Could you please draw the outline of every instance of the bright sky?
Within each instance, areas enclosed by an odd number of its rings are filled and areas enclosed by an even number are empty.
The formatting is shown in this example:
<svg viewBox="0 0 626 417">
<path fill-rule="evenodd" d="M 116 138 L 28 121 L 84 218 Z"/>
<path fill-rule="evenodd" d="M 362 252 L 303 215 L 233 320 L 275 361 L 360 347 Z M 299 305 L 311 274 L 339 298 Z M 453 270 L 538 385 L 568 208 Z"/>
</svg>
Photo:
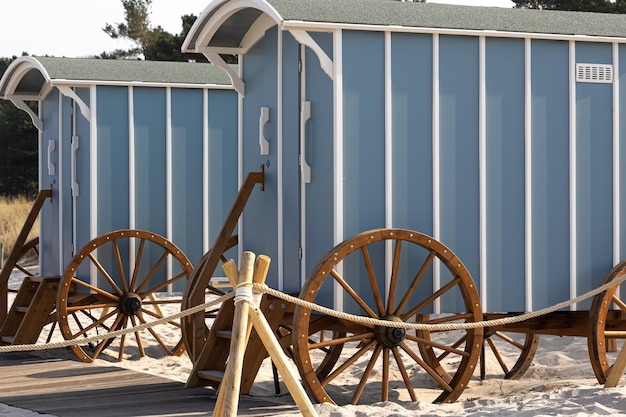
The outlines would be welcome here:
<svg viewBox="0 0 626 417">
<path fill-rule="evenodd" d="M 33 55 L 44 55 L 72 57 L 91 56 L 116 49 L 127 49 L 133 46 L 129 41 L 113 40 L 101 30 L 107 23 L 116 24 L 124 21 L 124 12 L 121 0 L 1 0 L 0 5 L 0 57 L 21 56 L 23 52 Z M 172 34 L 180 33 L 182 28 L 181 16 L 185 14 L 198 14 L 209 4 L 211 0 L 153 0 L 152 5 L 151 23 L 155 27 L 159 25 Z M 509 0 L 427 0 L 431 2 L 502 7 L 512 7 L 513 3 Z"/>
</svg>

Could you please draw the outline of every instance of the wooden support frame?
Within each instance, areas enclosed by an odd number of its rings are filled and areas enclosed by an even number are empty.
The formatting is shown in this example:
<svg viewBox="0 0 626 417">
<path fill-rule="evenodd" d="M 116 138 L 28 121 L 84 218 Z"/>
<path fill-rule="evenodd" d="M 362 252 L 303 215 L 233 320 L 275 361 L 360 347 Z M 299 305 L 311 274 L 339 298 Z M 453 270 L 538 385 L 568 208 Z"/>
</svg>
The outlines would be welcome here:
<svg viewBox="0 0 626 417">
<path fill-rule="evenodd" d="M 52 188 L 40 190 L 28 215 L 5 264 L 0 273 L 0 328 L 6 319 L 8 308 L 8 280 L 14 266 L 19 260 L 21 251 L 32 228 L 46 199 L 50 198 L 52 201 Z"/>
<path fill-rule="evenodd" d="M 233 332 L 230 350 L 230 355 L 224 378 L 221 385 L 213 415 L 229 417 L 237 415 L 238 403 L 241 381 L 241 371 L 248 338 L 253 325 L 254 326 L 270 356 L 284 380 L 287 387 L 303 416 L 308 417 L 316 417 L 317 413 L 298 379 L 298 374 L 289 366 L 287 357 L 262 313 L 259 308 L 260 293 L 252 297 L 251 282 L 264 283 L 269 268 L 270 258 L 261 254 L 255 266 L 255 255 L 251 252 L 243 252 L 241 263 L 241 270 L 238 271 L 232 260 L 225 263 L 223 268 L 231 282 L 237 280 L 235 304 L 235 314 L 233 322 Z"/>
</svg>

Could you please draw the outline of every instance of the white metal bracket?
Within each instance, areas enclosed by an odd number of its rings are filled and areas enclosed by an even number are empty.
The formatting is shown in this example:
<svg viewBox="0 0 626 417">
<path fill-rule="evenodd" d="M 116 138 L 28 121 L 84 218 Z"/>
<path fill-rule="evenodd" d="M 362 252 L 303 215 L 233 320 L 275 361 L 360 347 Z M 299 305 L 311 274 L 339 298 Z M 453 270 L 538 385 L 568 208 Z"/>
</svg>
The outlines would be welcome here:
<svg viewBox="0 0 626 417">
<path fill-rule="evenodd" d="M 319 45 L 310 35 L 307 31 L 303 30 L 295 29 L 290 29 L 289 31 L 299 43 L 305 45 L 311 49 L 316 55 L 320 61 L 320 65 L 323 71 L 327 74 L 329 78 L 334 79 L 334 63 Z"/>
<path fill-rule="evenodd" d="M 71 162 L 71 189 L 73 197 L 79 197 L 79 185 L 76 180 L 77 176 L 76 177 L 76 172 L 77 152 L 79 148 L 79 136 L 73 136 L 71 146 L 72 153 Z"/>
<path fill-rule="evenodd" d="M 80 109 L 81 113 L 86 120 L 91 121 L 91 118 L 89 106 L 79 97 L 73 89 L 67 86 L 56 86 L 63 95 L 70 98 L 75 101 L 78 105 Z"/>
<path fill-rule="evenodd" d="M 245 84 L 243 81 L 230 65 L 226 63 L 218 53 L 208 51 L 207 48 L 199 48 L 211 63 L 224 70 L 228 75 L 235 89 L 241 96 L 245 96 Z"/>
<path fill-rule="evenodd" d="M 32 121 L 35 126 L 40 132 L 43 131 L 43 122 L 27 104 L 23 100 L 15 99 L 15 98 L 10 100 L 16 107 L 26 112 L 30 117 Z"/>
</svg>

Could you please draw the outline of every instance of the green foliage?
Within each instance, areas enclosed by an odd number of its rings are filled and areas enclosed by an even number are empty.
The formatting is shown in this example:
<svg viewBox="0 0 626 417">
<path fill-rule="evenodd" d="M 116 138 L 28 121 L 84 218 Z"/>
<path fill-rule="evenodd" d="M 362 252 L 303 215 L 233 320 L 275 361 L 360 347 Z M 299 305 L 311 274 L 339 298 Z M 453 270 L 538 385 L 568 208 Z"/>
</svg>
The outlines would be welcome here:
<svg viewBox="0 0 626 417">
<path fill-rule="evenodd" d="M 30 196 L 35 196 L 38 190 L 38 133 L 27 114 L 8 101 L 0 100 L 0 157 L 2 161 L 0 165 L 0 195 L 7 196 L 25 195 Z M 0 58 L 0 74 L 4 73 L 9 65 L 16 57 L 10 58 Z M 36 104 L 32 104 L 33 111 L 37 112 Z"/>
<path fill-rule="evenodd" d="M 626 13 L 626 0 L 619 0 L 615 1 L 609 0 L 513 0 L 516 8 L 526 8 L 552 10 L 575 11 L 611 13 Z"/>
</svg>

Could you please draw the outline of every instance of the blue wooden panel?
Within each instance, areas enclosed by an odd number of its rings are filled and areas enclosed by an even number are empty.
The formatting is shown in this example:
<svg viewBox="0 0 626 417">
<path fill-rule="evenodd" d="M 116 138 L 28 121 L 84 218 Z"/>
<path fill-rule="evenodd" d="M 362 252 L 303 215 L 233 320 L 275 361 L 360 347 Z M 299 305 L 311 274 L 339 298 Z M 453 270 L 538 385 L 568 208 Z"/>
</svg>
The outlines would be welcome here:
<svg viewBox="0 0 626 417">
<path fill-rule="evenodd" d="M 622 128 L 620 128 L 619 137 L 620 146 L 619 155 L 620 176 L 619 197 L 619 204 L 620 208 L 619 219 L 620 226 L 618 232 L 620 237 L 619 241 L 620 249 L 620 259 L 626 259 L 626 169 L 621 167 L 626 167 L 626 146 L 622 145 L 626 143 L 626 130 L 622 124 Z M 619 77 L 619 121 L 626 121 L 626 45 L 619 45 L 619 73 L 615 73 L 615 77 Z"/>
<path fill-rule="evenodd" d="M 136 203 L 135 220 L 136 228 L 150 231 L 166 236 L 166 92 L 165 88 L 134 88 L 134 110 L 135 152 L 135 196 Z"/>
<path fill-rule="evenodd" d="M 569 262 L 569 209 L 569 111 L 568 42 L 534 40 L 531 47 L 532 83 L 532 225 L 532 258 L 533 310 L 553 305 L 568 298 L 570 273 Z"/>
<path fill-rule="evenodd" d="M 384 34 L 373 32 L 363 32 L 343 31 L 343 122 L 343 174 L 344 236 L 348 237 L 366 230 L 385 226 L 385 116 L 384 106 L 385 100 L 384 88 L 385 70 L 384 63 L 385 53 Z M 367 278 L 364 264 L 360 259 L 344 261 L 344 277 L 363 299 L 373 305 L 373 299 Z M 370 252 L 373 264 L 380 266 L 375 272 L 381 286 L 384 279 L 384 245 Z M 345 311 L 359 311 L 353 301 L 345 299 Z"/>
<path fill-rule="evenodd" d="M 306 141 L 305 145 L 307 162 L 311 167 L 311 182 L 305 185 L 306 201 L 306 270 L 308 274 L 314 266 L 334 244 L 334 211 L 335 207 L 334 188 L 334 116 L 333 81 L 322 71 L 318 59 L 313 52 L 307 49 L 306 54 L 306 99 L 311 102 L 311 119 L 306 126 Z M 313 34 L 316 41 L 328 55 L 332 58 L 332 34 L 322 33 Z"/>
<path fill-rule="evenodd" d="M 524 119 L 525 88 L 524 81 L 524 40 L 488 38 L 486 44 L 486 162 L 487 272 L 487 305 L 482 306 L 488 311 L 523 311 L 525 307 L 524 291 L 525 287 L 525 194 L 524 141 L 525 136 Z"/>
<path fill-rule="evenodd" d="M 179 246 L 193 264 L 197 264 L 204 252 L 202 243 L 203 214 L 203 91 L 198 89 L 171 89 L 171 108 L 172 188 L 172 241 Z"/>
<path fill-rule="evenodd" d="M 213 243 L 218 235 L 236 197 L 238 189 L 237 177 L 238 169 L 237 161 L 238 155 L 238 114 L 237 110 L 238 100 L 237 93 L 233 91 L 217 90 L 210 90 L 208 98 L 208 113 L 203 116 L 208 117 L 209 129 L 208 147 L 209 217 L 209 243 Z M 229 258 L 237 259 L 237 252 L 233 251 L 228 254 Z M 223 276 L 223 271 L 216 271 L 216 274 Z"/>
<path fill-rule="evenodd" d="M 97 174 L 97 180 L 98 206 L 97 233 L 102 234 L 118 229 L 127 228 L 129 224 L 129 173 L 128 162 L 129 158 L 128 101 L 128 91 L 126 87 L 112 87 L 105 86 L 97 88 Z"/>
<path fill-rule="evenodd" d="M 75 237 L 76 235 L 75 250 L 78 250 L 91 240 L 90 234 L 91 208 L 90 198 L 91 192 L 91 185 L 90 181 L 91 175 L 90 149 L 92 145 L 90 127 L 90 122 L 84 118 L 80 111 L 77 111 L 76 117 L 76 133 L 79 138 L 79 147 L 76 153 L 76 180 L 79 186 L 79 194 L 75 201 L 75 210 L 74 214 L 76 224 Z M 77 88 L 76 91 L 80 98 L 86 103 L 90 103 L 90 90 L 87 88 Z"/>
<path fill-rule="evenodd" d="M 278 116 L 276 103 L 277 85 L 277 32 L 275 27 L 268 31 L 263 39 L 256 44 L 244 58 L 243 66 L 246 85 L 246 95 L 244 101 L 243 130 L 243 174 L 259 171 L 261 165 L 265 165 L 265 192 L 260 192 L 256 186 L 243 213 L 243 247 L 257 254 L 267 254 L 273 261 L 268 274 L 267 285 L 278 288 L 278 241 L 277 200 L 278 196 L 277 171 L 277 160 L 278 154 L 277 131 Z M 264 131 L 270 147 L 270 155 L 261 155 L 259 143 L 259 120 L 261 107 L 269 107 L 270 119 Z"/>
<path fill-rule="evenodd" d="M 392 137 L 392 226 L 419 231 L 429 235 L 433 235 L 433 196 L 432 95 L 433 90 L 432 35 L 398 34 L 393 33 L 391 41 Z M 422 265 L 424 256 L 416 250 L 402 255 L 399 277 L 398 288 L 400 294 L 407 290 L 418 269 Z M 414 305 L 420 298 L 433 293 L 432 267 L 422 281 L 414 298 Z"/>
<path fill-rule="evenodd" d="M 441 241 L 453 250 L 466 266 L 476 282 L 479 276 L 479 209 L 478 98 L 479 67 L 478 62 L 478 39 L 470 37 L 440 36 L 440 71 L 439 75 L 440 95 L 440 217 Z M 446 306 L 441 309 L 461 307 L 460 297 L 452 296 L 444 301 Z"/>
<path fill-rule="evenodd" d="M 61 115 L 62 133 L 59 142 L 60 147 L 58 150 L 60 157 L 60 166 L 57 168 L 60 174 L 58 182 L 60 189 L 61 217 L 57 220 L 60 224 L 60 229 L 59 238 L 61 241 L 60 265 L 63 271 L 73 257 L 72 251 L 73 247 L 73 223 L 71 181 L 71 145 L 73 132 L 72 115 L 72 99 L 63 96 L 61 104 Z"/>
<path fill-rule="evenodd" d="M 612 84 L 586 83 L 576 83 L 576 182 L 577 196 L 576 200 L 577 212 L 576 226 L 577 234 L 577 293 L 581 294 L 599 286 L 605 274 L 610 270 L 613 263 L 613 201 L 612 120 L 613 116 L 612 91 Z M 583 63 L 612 64 L 612 48 L 610 44 L 587 43 L 578 42 L 576 46 L 576 62 Z M 588 300 L 578 305 L 578 309 L 589 308 L 592 300 Z"/>
<path fill-rule="evenodd" d="M 59 263 L 59 256 L 60 248 L 58 239 L 60 227 L 59 220 L 59 191 L 58 180 L 59 158 L 59 92 L 55 88 L 44 100 L 41 105 L 41 115 L 44 126 L 42 134 L 42 141 L 39 155 L 41 168 L 40 177 L 40 188 L 52 188 L 53 199 L 51 204 L 44 204 L 39 216 L 40 226 L 40 237 L 41 259 L 40 266 L 41 274 L 53 276 L 61 273 L 62 267 Z M 50 160 L 56 167 L 55 175 L 48 175 L 48 145 L 50 140 L 54 140 L 56 149 L 50 156 Z"/>
</svg>

